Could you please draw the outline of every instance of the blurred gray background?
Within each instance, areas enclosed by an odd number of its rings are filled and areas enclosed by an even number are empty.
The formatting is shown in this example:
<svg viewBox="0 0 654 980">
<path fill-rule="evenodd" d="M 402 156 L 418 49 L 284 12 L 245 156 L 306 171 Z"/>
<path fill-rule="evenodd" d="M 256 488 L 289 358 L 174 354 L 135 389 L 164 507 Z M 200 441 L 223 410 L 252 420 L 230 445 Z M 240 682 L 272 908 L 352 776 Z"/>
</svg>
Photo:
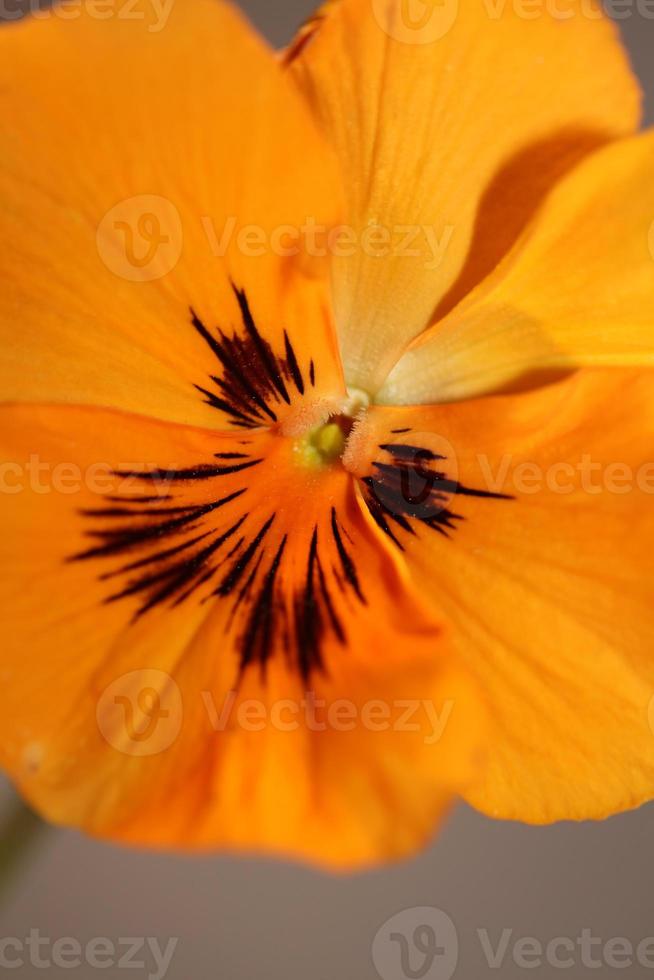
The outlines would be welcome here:
<svg viewBox="0 0 654 980">
<path fill-rule="evenodd" d="M 433 963 L 413 948 L 410 973 L 399 966 L 398 945 L 382 933 L 372 953 L 373 939 L 386 920 L 402 910 L 433 906 L 449 914 L 459 938 L 457 980 L 480 980 L 497 975 L 511 979 L 530 974 L 538 978 L 602 976 L 654 977 L 654 941 L 650 948 L 650 965 L 625 966 L 616 943 L 612 967 L 596 942 L 590 947 L 593 965 L 584 965 L 578 945 L 573 968 L 545 964 L 527 969 L 512 958 L 515 941 L 531 936 L 544 946 L 557 936 L 575 944 L 585 928 L 603 942 L 623 936 L 635 945 L 654 934 L 654 807 L 621 816 L 602 824 L 560 825 L 544 829 L 492 822 L 461 806 L 428 852 L 403 865 L 349 878 L 333 877 L 289 864 L 219 857 L 196 859 L 126 851 L 91 841 L 75 833 L 52 831 L 42 837 L 0 911 L 0 937 L 25 939 L 33 928 L 49 939 L 73 937 L 83 944 L 99 936 L 118 944 L 125 937 L 156 937 L 164 948 L 171 937 L 178 940 L 167 977 L 172 980 L 362 980 L 449 979 L 454 965 L 451 933 L 438 938 L 448 946 L 446 955 L 436 956 Z M 241 0 L 241 5 L 275 45 L 282 45 L 314 7 L 310 0 Z M 654 21 L 632 12 L 620 25 L 648 95 L 648 120 L 654 120 Z M 154 959 L 140 950 L 134 957 L 146 966 L 45 970 L 46 976 L 123 977 L 146 978 L 154 973 Z M 504 939 L 507 952 L 503 963 L 490 967 L 478 930 L 484 930 L 493 949 Z M 414 940 L 414 928 L 429 922 L 429 913 L 410 912 L 404 926 L 408 944 Z M 44 977 L 44 969 L 26 965 L 12 971 L 20 980 Z M 555 951 L 563 963 L 568 955 L 561 946 Z"/>
</svg>

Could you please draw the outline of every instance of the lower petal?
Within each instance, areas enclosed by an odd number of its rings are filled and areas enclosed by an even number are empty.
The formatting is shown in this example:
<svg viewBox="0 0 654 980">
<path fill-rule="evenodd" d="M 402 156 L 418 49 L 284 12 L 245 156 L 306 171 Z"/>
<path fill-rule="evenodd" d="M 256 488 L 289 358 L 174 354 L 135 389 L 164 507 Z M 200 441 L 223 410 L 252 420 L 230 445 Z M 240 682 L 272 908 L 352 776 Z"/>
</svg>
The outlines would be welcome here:
<svg viewBox="0 0 654 980">
<path fill-rule="evenodd" d="M 493 722 L 489 765 L 467 796 L 474 805 L 493 816 L 540 823 L 560 819 L 599 818 L 640 804 L 654 797 L 654 607 L 652 596 L 654 537 L 654 403 L 651 372 L 584 370 L 562 382 L 531 393 L 423 408 L 376 408 L 359 431 L 349 463 L 366 482 L 367 500 L 402 550 L 416 583 L 452 624 L 454 644 L 484 690 Z M 397 490 L 402 469 L 411 471 L 404 479 L 405 496 Z"/>
<path fill-rule="evenodd" d="M 473 684 L 452 661 L 440 622 L 421 604 L 360 513 L 351 478 L 340 466 L 322 468 L 303 456 L 305 444 L 263 431 L 227 436 L 96 409 L 42 406 L 3 409 L 3 509 L 1 605 L 6 635 L 0 696 L 0 759 L 24 795 L 46 818 L 115 839 L 161 846 L 246 849 L 295 855 L 335 867 L 363 865 L 412 852 L 428 839 L 441 812 L 476 774 L 482 713 Z"/>
</svg>

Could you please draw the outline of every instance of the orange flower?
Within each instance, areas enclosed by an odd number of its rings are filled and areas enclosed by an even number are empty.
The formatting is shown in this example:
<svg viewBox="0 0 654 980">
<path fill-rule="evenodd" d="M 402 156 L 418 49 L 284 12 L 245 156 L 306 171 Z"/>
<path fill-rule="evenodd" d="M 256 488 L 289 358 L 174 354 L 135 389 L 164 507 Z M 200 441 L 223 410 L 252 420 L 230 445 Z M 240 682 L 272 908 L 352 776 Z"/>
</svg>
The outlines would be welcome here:
<svg viewBox="0 0 654 980">
<path fill-rule="evenodd" d="M 2 659 L 0 760 L 23 794 L 47 819 L 114 839 L 148 845 L 280 851 L 341 868 L 409 854 L 428 839 L 441 812 L 460 794 L 488 814 L 534 822 L 604 817 L 654 796 L 654 739 L 647 714 L 652 692 L 654 492 L 652 368 L 654 136 L 636 136 L 639 94 L 612 27 L 588 4 L 524 19 L 518 6 L 463 0 L 413 20 L 401 0 L 336 0 L 319 12 L 282 59 L 274 57 L 232 8 L 216 0 L 185 0 L 167 8 L 142 0 L 137 6 L 53 11 L 0 31 L 2 278 Z"/>
</svg>

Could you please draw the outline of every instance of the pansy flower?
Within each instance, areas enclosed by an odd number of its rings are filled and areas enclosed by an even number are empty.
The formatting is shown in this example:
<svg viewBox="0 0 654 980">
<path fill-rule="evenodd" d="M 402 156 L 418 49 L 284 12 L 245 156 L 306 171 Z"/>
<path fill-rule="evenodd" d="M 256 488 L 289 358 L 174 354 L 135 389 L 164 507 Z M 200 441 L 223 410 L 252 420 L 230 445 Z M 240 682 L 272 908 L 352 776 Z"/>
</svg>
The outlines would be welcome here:
<svg viewBox="0 0 654 980">
<path fill-rule="evenodd" d="M 602 817 L 640 804 L 654 795 L 652 555 L 654 551 L 654 400 L 651 377 L 654 316 L 654 138 L 637 134 L 640 97 L 615 30 L 597 8 L 571 1 L 565 16 L 472 0 L 413 8 L 400 0 L 336 0 L 321 10 L 283 55 L 273 54 L 234 8 L 217 0 L 181 0 L 171 5 L 140 2 L 47 10 L 0 30 L 0 167 L 2 383 L 2 666 L 0 690 L 0 759 L 21 793 L 46 819 L 115 840 L 158 847 L 241 850 L 292 855 L 333 867 L 360 866 L 412 853 L 430 838 L 441 814 L 460 796 L 488 815 L 534 822 Z"/>
</svg>

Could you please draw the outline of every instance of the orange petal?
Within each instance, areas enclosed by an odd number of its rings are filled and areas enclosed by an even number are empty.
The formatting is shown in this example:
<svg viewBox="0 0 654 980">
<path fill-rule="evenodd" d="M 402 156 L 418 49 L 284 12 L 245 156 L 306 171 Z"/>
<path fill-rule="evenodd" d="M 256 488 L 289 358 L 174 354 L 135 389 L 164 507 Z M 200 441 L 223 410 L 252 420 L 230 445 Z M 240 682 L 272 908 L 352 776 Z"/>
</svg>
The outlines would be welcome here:
<svg viewBox="0 0 654 980">
<path fill-rule="evenodd" d="M 487 814 L 539 823 L 555 820 L 597 818 L 638 805 L 654 797 L 654 606 L 652 602 L 652 556 L 654 549 L 653 374 L 589 369 L 563 382 L 532 393 L 436 407 L 375 409 L 357 435 L 358 471 L 375 479 L 366 489 L 397 539 L 417 584 L 452 625 L 455 647 L 476 676 L 491 712 L 490 763 L 467 798 Z M 420 446 L 442 458 L 411 454 L 406 446 Z M 388 466 L 385 470 L 363 464 L 366 456 Z"/>
<path fill-rule="evenodd" d="M 639 93 L 614 29 L 598 9 L 574 3 L 562 18 L 541 9 L 527 19 L 515 4 L 493 4 L 483 0 L 449 1 L 439 4 L 417 0 L 342 0 L 328 8 L 290 62 L 293 74 L 338 154 L 348 193 L 346 221 L 354 233 L 334 240 L 336 312 L 348 383 L 375 393 L 405 346 L 429 324 L 437 307 L 441 314 L 493 269 L 519 235 L 552 185 L 583 156 L 612 137 L 634 131 L 639 115 Z"/>
<path fill-rule="evenodd" d="M 246 292 L 259 329 L 277 356 L 286 360 L 285 331 L 306 378 L 315 364 L 314 398 L 329 398 L 343 386 L 330 313 L 326 258 L 310 253 L 301 232 L 307 220 L 327 225 L 338 217 L 340 191 L 329 154 L 301 101 L 271 53 L 231 7 L 216 0 L 189 0 L 171 5 L 165 24 L 156 18 L 152 3 L 130 4 L 130 15 L 98 19 L 87 4 L 75 12 L 54 10 L 4 29 L 0 35 L 0 108 L 4 121 L 0 144 L 0 234 L 5 255 L 0 274 L 0 328 L 3 350 L 0 380 L 4 400 L 100 404 L 190 424 L 224 427 L 228 419 L 194 387 L 216 391 L 209 376 L 223 371 L 192 322 L 192 308 L 209 329 L 244 335 L 244 323 L 231 283 Z M 280 398 L 280 418 L 290 411 Z"/>
<path fill-rule="evenodd" d="M 412 852 L 428 839 L 441 812 L 475 775 L 482 713 L 473 686 L 451 659 L 440 623 L 426 611 L 360 514 L 351 477 L 340 467 L 317 466 L 302 443 L 264 432 L 232 437 L 92 408 L 27 406 L 3 409 L 3 493 L 1 606 L 5 630 L 0 708 L 0 759 L 25 797 L 49 819 L 111 838 L 161 846 L 244 849 L 291 854 L 337 867 L 363 865 Z"/>
<path fill-rule="evenodd" d="M 501 266 L 443 321 L 424 334 L 395 367 L 377 398 L 387 404 L 411 404 L 461 399 L 491 392 L 529 386 L 583 365 L 654 365 L 654 131 L 620 142 L 593 155 L 560 184 L 543 207 L 530 230 Z"/>
</svg>

